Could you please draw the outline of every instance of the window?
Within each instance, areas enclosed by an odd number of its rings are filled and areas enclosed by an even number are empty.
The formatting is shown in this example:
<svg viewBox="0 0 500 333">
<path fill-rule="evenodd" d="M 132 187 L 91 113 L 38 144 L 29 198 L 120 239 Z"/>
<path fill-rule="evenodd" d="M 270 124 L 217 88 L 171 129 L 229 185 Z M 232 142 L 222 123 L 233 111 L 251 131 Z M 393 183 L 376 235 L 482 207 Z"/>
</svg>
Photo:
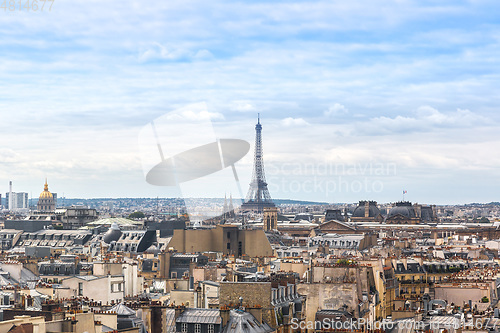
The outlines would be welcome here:
<svg viewBox="0 0 500 333">
<path fill-rule="evenodd" d="M 80 282 L 78 284 L 78 296 L 83 296 L 83 284 L 84 283 Z"/>
<path fill-rule="evenodd" d="M 195 333 L 201 333 L 201 324 L 195 324 Z"/>
<path fill-rule="evenodd" d="M 229 251 L 231 247 L 229 241 L 227 244 L 227 248 Z"/>
<path fill-rule="evenodd" d="M 111 292 L 121 292 L 122 290 L 122 283 L 111 283 Z"/>
<path fill-rule="evenodd" d="M 208 333 L 214 333 L 214 325 L 212 324 L 211 323 L 208 327 Z"/>
<path fill-rule="evenodd" d="M 230 239 L 230 232 L 227 232 L 227 238 Z"/>
<path fill-rule="evenodd" d="M 188 331 L 188 327 L 187 323 L 182 323 L 181 326 L 181 330 L 183 333 L 187 333 Z"/>
</svg>

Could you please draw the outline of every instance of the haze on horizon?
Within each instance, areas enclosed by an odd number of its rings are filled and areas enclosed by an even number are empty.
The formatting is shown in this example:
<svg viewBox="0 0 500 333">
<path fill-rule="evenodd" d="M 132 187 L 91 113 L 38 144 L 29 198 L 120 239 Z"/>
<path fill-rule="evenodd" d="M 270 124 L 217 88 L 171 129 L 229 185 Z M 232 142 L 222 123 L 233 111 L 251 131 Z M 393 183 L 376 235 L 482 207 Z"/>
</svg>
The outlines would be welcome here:
<svg viewBox="0 0 500 333">
<path fill-rule="evenodd" d="M 179 197 L 178 188 L 154 187 L 145 183 L 138 143 L 139 130 L 149 122 L 173 110 L 204 101 L 210 112 L 186 114 L 186 119 L 210 118 L 217 137 L 243 139 L 251 143 L 251 151 L 237 164 L 242 190 L 245 196 L 251 176 L 256 115 L 261 114 L 266 175 L 272 197 L 327 202 L 352 202 L 369 199 L 383 203 L 401 200 L 403 190 L 408 191 L 405 198 L 418 203 L 452 204 L 499 201 L 500 167 L 499 95 L 500 77 L 500 3 L 492 0 L 446 1 L 358 1 L 354 3 L 323 1 L 234 2 L 170 1 L 147 6 L 141 1 L 100 2 L 96 1 L 55 1 L 50 12 L 0 12 L 0 112 L 3 126 L 0 135 L 0 193 L 8 192 L 8 180 L 14 181 L 14 191 L 28 192 L 37 198 L 47 176 L 50 190 L 66 197 Z M 211 196 L 210 187 L 202 190 Z"/>
</svg>

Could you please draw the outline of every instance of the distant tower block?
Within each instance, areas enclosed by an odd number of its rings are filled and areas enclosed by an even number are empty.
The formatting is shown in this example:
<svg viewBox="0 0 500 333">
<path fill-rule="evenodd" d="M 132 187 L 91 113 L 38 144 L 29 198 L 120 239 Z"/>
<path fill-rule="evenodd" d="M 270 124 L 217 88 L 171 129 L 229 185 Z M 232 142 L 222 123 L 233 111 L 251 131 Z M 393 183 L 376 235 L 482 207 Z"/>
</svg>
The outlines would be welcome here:
<svg viewBox="0 0 500 333">
<path fill-rule="evenodd" d="M 278 210 L 276 207 L 265 207 L 263 211 L 263 215 L 264 229 L 266 231 L 277 230 Z"/>
<path fill-rule="evenodd" d="M 255 128 L 256 129 L 255 150 L 253 174 L 248 193 L 245 201 L 240 208 L 243 210 L 251 210 L 259 212 L 262 212 L 265 207 L 275 207 L 270 195 L 265 178 L 262 145 L 262 139 L 261 135 L 262 127 L 260 123 L 260 118 L 258 118 L 258 122 Z"/>
</svg>

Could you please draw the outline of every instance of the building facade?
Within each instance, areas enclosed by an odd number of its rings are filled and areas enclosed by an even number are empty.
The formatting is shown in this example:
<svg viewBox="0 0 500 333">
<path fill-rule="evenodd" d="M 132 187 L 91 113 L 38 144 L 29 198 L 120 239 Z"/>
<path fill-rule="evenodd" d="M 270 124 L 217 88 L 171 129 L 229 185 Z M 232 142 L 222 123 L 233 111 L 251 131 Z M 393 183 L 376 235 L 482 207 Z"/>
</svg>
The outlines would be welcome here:
<svg viewBox="0 0 500 333">
<path fill-rule="evenodd" d="M 43 212 L 51 212 L 55 211 L 56 205 L 55 199 L 53 194 L 48 190 L 48 186 L 47 179 L 44 185 L 44 189 L 41 193 L 37 204 L 37 210 Z"/>
</svg>

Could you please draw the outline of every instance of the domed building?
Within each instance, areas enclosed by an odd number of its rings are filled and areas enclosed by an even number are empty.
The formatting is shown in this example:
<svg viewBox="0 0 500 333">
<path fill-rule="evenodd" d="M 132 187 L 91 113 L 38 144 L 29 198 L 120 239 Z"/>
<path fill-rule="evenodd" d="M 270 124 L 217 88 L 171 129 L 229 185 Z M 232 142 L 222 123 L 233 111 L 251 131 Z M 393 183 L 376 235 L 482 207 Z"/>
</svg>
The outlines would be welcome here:
<svg viewBox="0 0 500 333">
<path fill-rule="evenodd" d="M 377 205 L 377 201 L 359 201 L 358 205 L 353 212 L 351 216 L 351 222 L 382 222 L 384 219 Z"/>
<path fill-rule="evenodd" d="M 122 234 L 122 232 L 116 222 L 113 222 L 111 226 L 108 230 L 103 237 L 103 241 L 107 244 L 109 244 L 114 241 L 116 241 L 115 242 L 119 240 Z"/>
<path fill-rule="evenodd" d="M 48 186 L 47 179 L 44 186 L 44 191 L 40 194 L 37 206 L 37 210 L 41 212 L 51 212 L 55 211 L 56 203 L 56 199 L 54 195 L 48 190 Z"/>
<path fill-rule="evenodd" d="M 403 201 L 401 202 L 396 202 L 392 209 L 389 212 L 386 219 L 386 223 L 393 224 L 414 224 L 427 223 L 431 222 L 434 223 L 438 221 L 435 214 L 433 206 L 424 206 L 417 204 L 412 205 L 412 202 Z"/>
</svg>

